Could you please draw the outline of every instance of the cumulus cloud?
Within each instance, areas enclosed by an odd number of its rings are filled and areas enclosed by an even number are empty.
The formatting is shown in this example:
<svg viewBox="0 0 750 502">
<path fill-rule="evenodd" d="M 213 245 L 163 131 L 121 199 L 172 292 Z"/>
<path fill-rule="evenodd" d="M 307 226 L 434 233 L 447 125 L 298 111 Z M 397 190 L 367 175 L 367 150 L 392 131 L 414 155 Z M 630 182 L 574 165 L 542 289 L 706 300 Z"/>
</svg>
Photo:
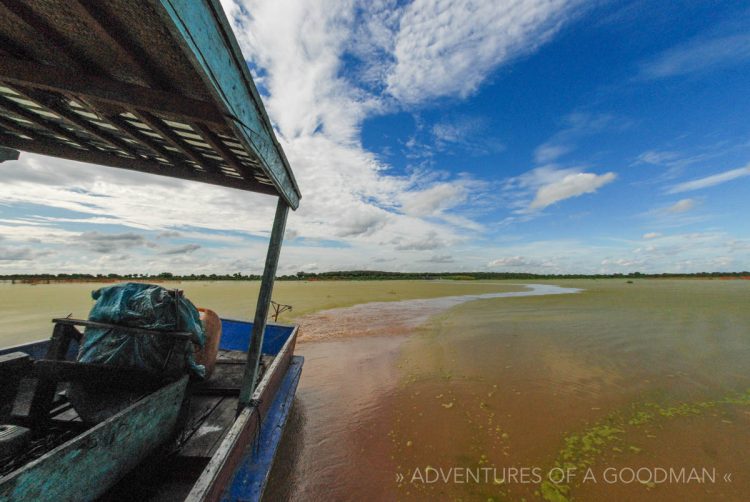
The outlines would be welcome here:
<svg viewBox="0 0 750 502">
<path fill-rule="evenodd" d="M 436 232 L 432 232 L 425 236 L 420 238 L 397 238 L 394 242 L 396 251 L 424 251 L 437 249 L 448 246 L 447 245 L 446 241 L 439 236 Z"/>
<path fill-rule="evenodd" d="M 222 2 L 264 98 L 264 102 L 305 196 L 301 208 L 289 217 L 287 236 L 309 242 L 332 239 L 367 250 L 382 245 L 413 249 L 433 246 L 437 234 L 441 243 L 459 241 L 466 232 L 482 229 L 462 208 L 462 202 L 482 188 L 481 184 L 434 174 L 427 169 L 404 175 L 391 175 L 389 166 L 361 146 L 360 132 L 364 119 L 394 109 L 393 98 L 383 95 L 389 66 L 382 63 L 392 59 L 405 8 L 394 1 L 365 2 L 248 0 L 226 0 Z M 61 214 L 28 234 L 42 239 L 65 228 L 65 223 L 110 226 L 125 236 L 118 240 L 91 233 L 86 249 L 101 254 L 118 248 L 153 245 L 158 241 L 180 237 L 202 237 L 231 246 L 240 243 L 249 236 L 268 236 L 275 203 L 270 197 L 24 153 L 20 161 L 3 164 L 4 182 L 0 203 L 11 205 L 38 204 Z M 436 127 L 435 139 L 446 144 L 459 142 L 462 131 L 482 125 L 468 120 L 456 122 L 456 128 Z M 341 72 L 344 59 L 349 63 L 352 55 L 362 60 L 356 78 Z M 22 235 L 29 222 L 22 229 L 17 222 L 6 227 L 8 235 Z M 150 232 L 160 233 L 147 242 L 136 237 Z M 34 225 L 41 225 L 42 217 L 37 215 Z"/>
<path fill-rule="evenodd" d="M 18 248 L 4 247 L 0 247 L 0 261 L 20 261 L 31 260 L 38 256 L 38 253 L 32 249 L 28 247 Z"/>
<path fill-rule="evenodd" d="M 564 200 L 589 193 L 593 193 L 603 186 L 613 181 L 616 177 L 615 173 L 611 172 L 600 174 L 585 172 L 574 169 L 561 169 L 547 166 L 534 169 L 518 177 L 511 179 L 506 186 L 506 191 L 514 191 L 517 197 L 518 213 L 531 213 L 539 211 L 551 205 Z"/>
<path fill-rule="evenodd" d="M 719 173 L 706 177 L 680 183 L 675 185 L 668 190 L 668 193 L 679 193 L 703 189 L 744 177 L 750 176 L 750 165 L 744 167 L 730 170 Z"/>
<path fill-rule="evenodd" d="M 543 209 L 552 204 L 569 198 L 576 197 L 584 194 L 596 192 L 599 188 L 613 181 L 617 177 L 612 171 L 601 175 L 592 173 L 582 173 L 570 174 L 566 175 L 559 180 L 542 186 L 538 189 L 536 195 L 529 208 L 533 210 L 538 210 Z"/>
<path fill-rule="evenodd" d="M 458 200 L 476 187 L 460 180 L 433 182 L 431 173 L 397 176 L 388 173 L 389 166 L 361 146 L 360 135 L 362 123 L 368 117 L 394 109 L 393 99 L 383 95 L 388 65 L 393 58 L 398 36 L 405 26 L 403 19 L 409 9 L 389 0 L 374 2 L 339 2 L 331 0 L 304 2 L 269 0 L 224 0 L 224 5 L 244 53 L 252 64 L 269 112 L 276 125 L 280 141 L 292 164 L 305 201 L 289 221 L 289 228 L 301 237 L 312 239 L 338 238 L 361 245 L 366 242 L 428 241 L 431 234 L 442 234 L 453 240 L 468 227 L 476 226 L 459 212 Z M 445 143 L 456 139 L 460 132 L 437 128 L 437 132 Z M 446 203 L 434 200 L 433 195 L 453 189 L 457 192 Z M 342 71 L 345 57 L 348 71 Z"/>
<path fill-rule="evenodd" d="M 424 190 L 412 192 L 403 195 L 402 209 L 406 214 L 414 216 L 436 216 L 460 204 L 466 200 L 469 191 L 464 183 L 457 182 L 455 183 L 438 183 Z"/>
<path fill-rule="evenodd" d="M 648 232 L 650 233 L 646 233 L 641 237 L 645 240 L 655 239 L 661 237 L 662 235 L 661 233 L 657 232 Z"/>
<path fill-rule="evenodd" d="M 511 256 L 496 259 L 489 262 L 488 265 L 490 267 L 536 267 L 541 263 L 537 260 L 534 260 L 526 258 L 522 256 Z"/>
<path fill-rule="evenodd" d="M 158 239 L 164 239 L 177 238 L 181 237 L 182 234 L 180 232 L 172 231 L 163 231 L 158 233 L 157 238 Z"/>
<path fill-rule="evenodd" d="M 401 102 L 415 103 L 441 96 L 451 95 L 466 96 L 475 91 L 493 69 L 516 58 L 529 54 L 548 41 L 564 24 L 575 16 L 579 2 L 574 0 L 522 0 L 510 2 L 475 2 L 467 0 L 415 0 L 404 9 L 395 41 L 393 54 L 395 61 L 386 78 L 387 90 Z"/>
<path fill-rule="evenodd" d="M 79 241 L 96 253 L 111 253 L 147 244 L 146 238 L 142 235 L 134 232 L 118 233 L 108 234 L 95 231 L 81 233 Z"/>
<path fill-rule="evenodd" d="M 422 260 L 422 262 L 438 264 L 443 264 L 454 263 L 456 261 L 452 255 L 434 255 L 426 259 Z"/>
<path fill-rule="evenodd" d="M 199 249 L 203 246 L 196 244 L 187 244 L 169 249 L 162 251 L 162 254 L 171 255 L 181 255 L 191 253 Z"/>
</svg>

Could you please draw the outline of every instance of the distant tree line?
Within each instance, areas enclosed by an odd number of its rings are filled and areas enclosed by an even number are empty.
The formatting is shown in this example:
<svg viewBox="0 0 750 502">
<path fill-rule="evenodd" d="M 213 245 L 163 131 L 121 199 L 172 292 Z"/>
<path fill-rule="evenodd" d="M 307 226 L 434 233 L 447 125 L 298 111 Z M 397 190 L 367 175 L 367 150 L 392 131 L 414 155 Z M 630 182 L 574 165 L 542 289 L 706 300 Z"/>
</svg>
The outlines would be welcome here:
<svg viewBox="0 0 750 502">
<path fill-rule="evenodd" d="M 550 279 L 600 279 L 623 278 L 631 279 L 644 278 L 741 278 L 750 279 L 750 271 L 736 272 L 703 272 L 687 274 L 681 273 L 671 273 L 649 274 L 639 272 L 607 274 L 544 274 L 501 272 L 394 272 L 363 270 L 337 271 L 317 273 L 300 271 L 295 274 L 278 276 L 276 280 L 289 281 L 373 280 L 477 280 L 500 279 L 523 280 Z M 236 273 L 230 274 L 197 274 L 183 275 L 164 272 L 157 274 L 85 274 L 81 273 L 41 274 L 20 274 L 0 275 L 0 280 L 24 283 L 53 282 L 73 282 L 162 281 L 253 281 L 260 280 L 261 275 Z"/>
</svg>

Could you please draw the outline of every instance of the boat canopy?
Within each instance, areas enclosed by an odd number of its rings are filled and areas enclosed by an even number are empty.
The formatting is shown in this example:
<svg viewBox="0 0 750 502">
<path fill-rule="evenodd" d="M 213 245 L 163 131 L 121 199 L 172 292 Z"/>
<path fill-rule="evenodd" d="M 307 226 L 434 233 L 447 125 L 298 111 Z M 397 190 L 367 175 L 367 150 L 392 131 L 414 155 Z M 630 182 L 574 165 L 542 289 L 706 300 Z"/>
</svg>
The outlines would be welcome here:
<svg viewBox="0 0 750 502">
<path fill-rule="evenodd" d="M 179 178 L 279 196 L 291 208 L 296 210 L 301 195 L 289 164 L 279 144 L 244 59 L 218 0 L 52 0 L 38 1 L 0 0 L 0 143 L 2 147 L 148 173 Z"/>
</svg>

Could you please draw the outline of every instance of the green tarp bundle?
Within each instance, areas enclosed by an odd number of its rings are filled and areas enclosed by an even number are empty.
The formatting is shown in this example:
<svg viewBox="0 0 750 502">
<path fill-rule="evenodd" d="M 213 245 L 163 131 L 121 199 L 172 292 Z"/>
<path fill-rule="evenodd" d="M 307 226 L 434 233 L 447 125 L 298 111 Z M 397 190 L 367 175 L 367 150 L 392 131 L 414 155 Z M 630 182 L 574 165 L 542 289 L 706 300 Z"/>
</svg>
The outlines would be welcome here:
<svg viewBox="0 0 750 502">
<path fill-rule="evenodd" d="M 96 302 L 89 315 L 89 320 L 122 326 L 164 331 L 182 331 L 194 333 L 201 347 L 206 340 L 197 308 L 186 298 L 160 286 L 140 283 L 125 283 L 102 288 L 92 292 L 92 297 Z M 205 368 L 195 363 L 193 355 L 194 349 L 190 341 L 180 340 L 164 335 L 135 335 L 116 328 L 98 328 L 86 327 L 77 360 L 83 362 L 144 369 L 155 373 L 178 374 L 188 370 L 200 377 L 205 376 Z"/>
</svg>

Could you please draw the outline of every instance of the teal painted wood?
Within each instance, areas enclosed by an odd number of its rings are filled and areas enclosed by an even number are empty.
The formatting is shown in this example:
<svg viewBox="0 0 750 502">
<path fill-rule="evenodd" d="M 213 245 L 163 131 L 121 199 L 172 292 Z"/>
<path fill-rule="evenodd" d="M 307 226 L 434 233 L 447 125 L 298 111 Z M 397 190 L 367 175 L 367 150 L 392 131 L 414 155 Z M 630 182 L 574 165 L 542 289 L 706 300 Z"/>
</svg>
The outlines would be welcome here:
<svg viewBox="0 0 750 502">
<path fill-rule="evenodd" d="M 237 467 L 233 477 L 221 499 L 222 502 L 232 502 L 239 501 L 248 502 L 261 500 L 283 435 L 292 406 L 305 358 L 301 356 L 293 356 L 288 370 L 268 410 L 255 443 L 247 446 L 241 464 Z"/>
<path fill-rule="evenodd" d="M 161 5 L 177 32 L 186 54 L 201 71 L 207 85 L 218 100 L 224 104 L 232 116 L 233 128 L 238 137 L 244 140 L 262 161 L 264 171 L 277 187 L 291 209 L 297 209 L 301 196 L 287 159 L 276 139 L 271 124 L 235 38 L 218 0 L 153 0 Z"/>
<path fill-rule="evenodd" d="M 288 207 L 283 199 L 279 198 L 277 206 L 259 293 L 245 369 L 238 402 L 238 413 L 249 404 L 257 383 L 263 341 L 277 268 L 284 235 L 288 212 Z"/>
<path fill-rule="evenodd" d="M 151 453 L 174 432 L 188 380 L 186 375 L 180 380 L 166 386 L 84 433 L 58 447 L 42 457 L 0 480 L 0 500 L 17 502 L 52 502 L 92 500 L 103 494 L 106 490 Z"/>
</svg>

